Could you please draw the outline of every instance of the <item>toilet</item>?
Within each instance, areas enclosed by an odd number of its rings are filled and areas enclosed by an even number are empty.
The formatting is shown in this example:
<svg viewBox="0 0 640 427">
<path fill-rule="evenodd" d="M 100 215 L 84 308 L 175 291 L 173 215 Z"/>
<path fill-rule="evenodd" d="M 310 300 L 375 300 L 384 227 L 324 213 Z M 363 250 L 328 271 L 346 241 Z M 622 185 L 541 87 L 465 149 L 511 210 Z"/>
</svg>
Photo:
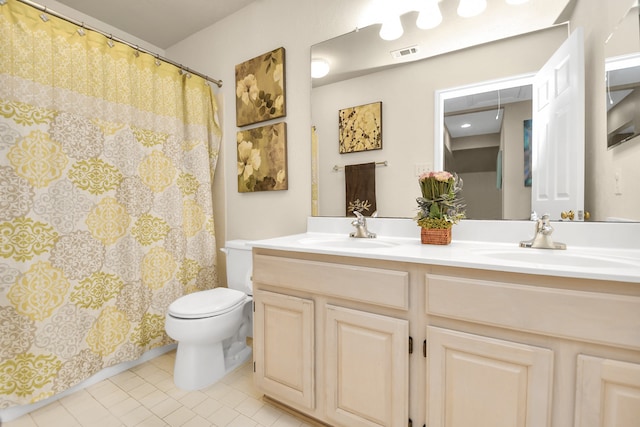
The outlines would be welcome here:
<svg viewBox="0 0 640 427">
<path fill-rule="evenodd" d="M 226 255 L 227 277 L 227 288 L 221 287 L 192 293 L 181 297 L 170 304 L 165 319 L 165 328 L 167 335 L 178 342 L 174 371 L 174 382 L 180 389 L 195 390 L 209 386 L 246 361 L 251 355 L 251 348 L 246 343 L 247 336 L 252 337 L 252 255 L 250 242 L 242 240 L 233 240 L 226 243 L 225 248 L 221 249 Z"/>
</svg>

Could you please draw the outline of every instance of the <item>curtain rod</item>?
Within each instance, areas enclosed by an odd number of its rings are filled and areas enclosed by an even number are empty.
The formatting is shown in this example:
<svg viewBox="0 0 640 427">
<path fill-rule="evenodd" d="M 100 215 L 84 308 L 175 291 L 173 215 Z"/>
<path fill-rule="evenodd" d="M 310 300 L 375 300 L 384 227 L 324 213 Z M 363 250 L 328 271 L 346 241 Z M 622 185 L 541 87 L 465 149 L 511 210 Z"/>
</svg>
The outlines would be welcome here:
<svg viewBox="0 0 640 427">
<path fill-rule="evenodd" d="M 73 24 L 83 29 L 93 31 L 103 35 L 109 39 L 126 45 L 136 50 L 136 51 L 148 54 L 156 58 L 156 59 L 175 66 L 187 73 L 193 74 L 215 84 L 219 87 L 222 87 L 222 80 L 217 80 L 195 71 L 173 61 L 127 41 L 114 36 L 111 34 L 90 26 L 71 18 L 47 8 L 47 7 L 31 1 L 29 0 L 16 0 L 22 3 L 35 8 L 47 14 L 49 14 Z M 6 0 L 0 0 L 0 5 L 6 4 Z"/>
</svg>

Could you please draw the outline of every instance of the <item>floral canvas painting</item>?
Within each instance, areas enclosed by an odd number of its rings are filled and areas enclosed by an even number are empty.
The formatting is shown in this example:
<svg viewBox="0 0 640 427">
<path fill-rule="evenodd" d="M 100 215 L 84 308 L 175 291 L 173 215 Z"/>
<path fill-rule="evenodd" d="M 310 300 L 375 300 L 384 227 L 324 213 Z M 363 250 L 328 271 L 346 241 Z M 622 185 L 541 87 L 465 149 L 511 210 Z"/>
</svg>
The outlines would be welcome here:
<svg viewBox="0 0 640 427">
<path fill-rule="evenodd" d="M 339 110 L 339 154 L 372 150 L 382 149 L 382 102 L 368 104 Z"/>
<path fill-rule="evenodd" d="M 281 47 L 265 54 L 236 65 L 235 70 L 236 92 L 236 123 L 240 127 L 286 116 L 285 91 L 285 49 Z"/>
<path fill-rule="evenodd" d="M 246 192 L 286 190 L 288 186 L 287 161 L 286 132 L 286 123 L 282 122 L 272 125 L 263 126 L 252 129 L 237 131 L 238 192 Z"/>
</svg>

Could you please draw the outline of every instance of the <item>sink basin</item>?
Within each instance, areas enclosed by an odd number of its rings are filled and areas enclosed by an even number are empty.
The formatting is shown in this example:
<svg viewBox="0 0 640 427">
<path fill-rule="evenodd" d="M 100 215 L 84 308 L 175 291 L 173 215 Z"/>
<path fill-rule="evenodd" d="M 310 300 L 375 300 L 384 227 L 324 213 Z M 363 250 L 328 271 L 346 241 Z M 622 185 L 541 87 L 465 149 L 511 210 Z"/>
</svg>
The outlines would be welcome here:
<svg viewBox="0 0 640 427">
<path fill-rule="evenodd" d="M 619 268 L 640 267 L 640 261 L 628 258 L 592 255 L 588 254 L 572 254 L 564 251 L 554 250 L 524 249 L 526 250 L 491 251 L 493 250 L 477 251 L 480 255 L 504 261 L 512 261 L 524 263 L 532 263 L 544 265 L 591 268 Z"/>
<path fill-rule="evenodd" d="M 305 246 L 327 248 L 354 249 L 374 249 L 389 248 L 397 246 L 399 244 L 393 242 L 377 239 L 379 238 L 362 238 L 340 237 L 331 237 L 327 238 L 304 238 L 298 241 L 300 244 Z"/>
</svg>

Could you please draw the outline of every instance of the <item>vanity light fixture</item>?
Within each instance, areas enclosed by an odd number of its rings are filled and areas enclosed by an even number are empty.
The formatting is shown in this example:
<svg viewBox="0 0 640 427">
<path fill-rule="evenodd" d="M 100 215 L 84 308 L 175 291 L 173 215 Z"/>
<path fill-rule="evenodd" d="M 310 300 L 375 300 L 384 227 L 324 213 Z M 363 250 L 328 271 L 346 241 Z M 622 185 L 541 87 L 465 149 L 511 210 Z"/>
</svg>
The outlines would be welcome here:
<svg viewBox="0 0 640 427">
<path fill-rule="evenodd" d="M 460 0 L 457 11 L 458 15 L 465 18 L 472 17 L 478 15 L 483 12 L 487 8 L 487 4 L 486 0 Z"/>
<path fill-rule="evenodd" d="M 437 27 L 442 21 L 442 15 L 438 4 L 440 0 L 425 0 L 424 4 L 419 11 L 419 13 L 416 22 L 416 26 L 420 29 L 431 29 Z"/>
<path fill-rule="evenodd" d="M 399 15 L 389 15 L 382 24 L 379 35 L 382 39 L 388 41 L 395 40 L 399 38 L 403 35 L 404 31 L 401 23 Z"/>
<path fill-rule="evenodd" d="M 330 69 L 329 63 L 323 59 L 313 59 L 311 63 L 311 78 L 320 78 L 325 77 L 329 73 Z"/>
<path fill-rule="evenodd" d="M 431 29 L 437 27 L 442 22 L 443 18 L 439 6 L 440 0 L 394 0 L 396 3 L 384 3 L 385 0 L 378 0 L 375 22 L 381 23 L 381 27 L 379 33 L 380 37 L 385 40 L 395 40 L 401 37 L 404 32 L 400 18 L 401 15 L 410 11 L 418 11 L 418 16 L 416 22 L 416 26 L 420 29 Z M 459 0 L 457 12 L 460 17 L 467 18 L 476 16 L 482 13 L 487 7 L 487 0 Z M 507 4 L 514 5 L 519 5 L 527 2 L 530 0 L 505 0 Z"/>
</svg>

